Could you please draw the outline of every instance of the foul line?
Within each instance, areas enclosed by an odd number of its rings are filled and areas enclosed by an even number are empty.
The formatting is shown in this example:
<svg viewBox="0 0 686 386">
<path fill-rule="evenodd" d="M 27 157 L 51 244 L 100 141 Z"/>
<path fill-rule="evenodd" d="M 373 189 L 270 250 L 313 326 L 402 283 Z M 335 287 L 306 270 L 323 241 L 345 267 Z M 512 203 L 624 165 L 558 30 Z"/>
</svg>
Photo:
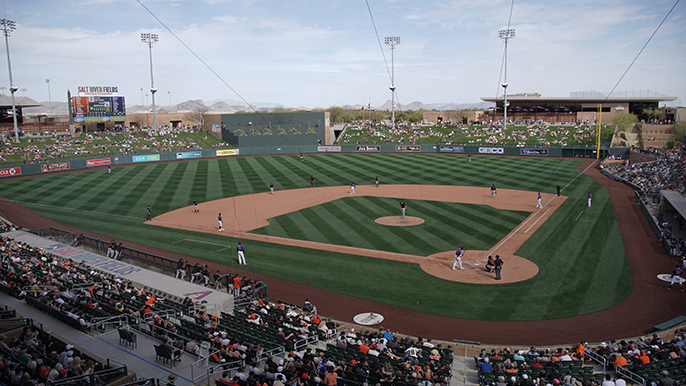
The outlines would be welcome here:
<svg viewBox="0 0 686 386">
<path fill-rule="evenodd" d="M 535 226 L 537 222 L 545 216 L 550 210 L 551 209 L 549 209 L 545 211 L 545 213 L 538 218 L 534 223 L 529 226 L 526 231 L 523 232 L 526 233 L 531 229 L 531 228 Z"/>
<path fill-rule="evenodd" d="M 577 217 L 576 216 L 575 221 L 577 221 L 580 216 L 583 212 L 582 210 Z"/>
</svg>

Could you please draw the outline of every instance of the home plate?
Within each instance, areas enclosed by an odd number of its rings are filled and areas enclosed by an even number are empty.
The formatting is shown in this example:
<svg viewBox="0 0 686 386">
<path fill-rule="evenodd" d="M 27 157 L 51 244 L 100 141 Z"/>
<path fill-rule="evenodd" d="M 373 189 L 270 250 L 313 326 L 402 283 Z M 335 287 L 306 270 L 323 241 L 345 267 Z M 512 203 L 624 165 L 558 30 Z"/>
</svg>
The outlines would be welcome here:
<svg viewBox="0 0 686 386">
<path fill-rule="evenodd" d="M 361 313 L 356 315 L 353 319 L 356 324 L 363 325 L 374 325 L 383 322 L 384 318 L 382 315 L 375 313 L 369 312 Z"/>
</svg>

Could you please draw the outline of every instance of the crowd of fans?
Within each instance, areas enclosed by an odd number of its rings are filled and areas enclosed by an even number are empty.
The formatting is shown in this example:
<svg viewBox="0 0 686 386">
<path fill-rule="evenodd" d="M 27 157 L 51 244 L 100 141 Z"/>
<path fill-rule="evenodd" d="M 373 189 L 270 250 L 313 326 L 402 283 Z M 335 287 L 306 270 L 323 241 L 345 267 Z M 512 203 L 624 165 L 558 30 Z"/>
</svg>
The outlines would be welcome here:
<svg viewBox="0 0 686 386">
<path fill-rule="evenodd" d="M 170 351 L 174 359 L 180 361 L 186 351 L 198 355 L 201 341 L 210 342 L 210 359 L 216 363 L 239 362 L 242 366 L 230 382 L 243 386 L 259 384 L 278 384 L 305 385 L 310 380 L 325 382 L 337 378 L 361 377 L 381 381 L 401 381 L 413 384 L 445 384 L 449 382 L 452 351 L 438 348 L 429 340 L 404 338 L 382 331 L 362 334 L 340 330 L 340 325 L 317 314 L 316 307 L 307 300 L 302 307 L 259 300 L 252 302 L 242 311 L 219 316 L 208 314 L 187 297 L 179 307 L 187 313 L 181 324 L 162 311 L 172 307 L 168 300 L 143 291 L 128 281 L 100 274 L 83 263 L 58 259 L 42 250 L 4 237 L 0 242 L 0 253 L 3 263 L 0 278 L 0 289 L 17 297 L 41 304 L 42 309 L 48 308 L 75 321 L 74 325 L 87 332 L 93 329 L 92 318 L 105 315 L 130 315 L 132 324 L 139 323 L 162 342 L 160 346 Z M 60 379 L 87 373 L 95 368 L 93 361 L 80 359 L 71 344 L 57 354 L 58 362 L 48 365 L 43 361 L 35 372 L 23 361 L 22 349 L 34 346 L 31 336 L 18 339 L 26 344 L 15 344 L 15 337 L 8 344 L 12 350 L 4 352 L 0 342 L 0 354 L 19 362 L 17 366 L 5 365 L 4 369 L 19 369 L 8 375 L 9 380 L 19 372 L 21 378 L 27 373 L 34 385 L 49 379 Z M 327 350 L 312 351 L 306 344 L 317 337 L 333 340 Z M 270 356 L 268 350 L 279 346 L 285 347 L 289 354 L 281 359 Z M 255 340 L 230 326 L 237 324 L 252 327 Z M 6 232 L 16 229 L 12 224 L 0 221 L 0 230 Z M 266 357 L 265 366 L 257 366 Z M 194 278 L 190 269 L 186 277 Z"/>
<path fill-rule="evenodd" d="M 573 347 L 567 347 L 538 349 L 534 347 L 527 349 L 516 350 L 506 347 L 499 350 L 493 349 L 489 354 L 484 349 L 475 359 L 481 385 L 539 386 L 624 386 L 628 383 L 625 374 L 630 374 L 619 370 L 626 370 L 647 380 L 647 384 L 652 386 L 681 385 L 686 384 L 686 369 L 682 364 L 686 363 L 686 352 L 684 348 L 686 334 L 677 330 L 675 336 L 666 343 L 658 334 L 633 340 L 609 341 L 593 346 L 583 341 Z M 606 373 L 594 373 L 592 365 L 605 363 Z"/>
<path fill-rule="evenodd" d="M 17 144 L 13 141 L 7 140 L 0 142 L 0 160 L 7 161 L 8 156 L 21 155 L 21 159 L 26 162 L 38 162 L 45 159 L 71 157 L 86 155 L 97 155 L 116 154 L 121 155 L 151 151 L 159 152 L 184 149 L 188 150 L 203 149 L 193 138 L 180 138 L 179 133 L 194 133 L 200 135 L 201 130 L 196 127 L 184 127 L 182 128 L 169 128 L 163 129 L 156 133 L 152 131 L 125 131 L 118 132 L 110 131 L 90 132 L 74 137 L 55 133 L 51 136 L 45 137 L 28 138 L 26 143 Z M 205 134 L 203 140 L 212 142 L 212 147 L 221 146 L 222 142 L 211 135 Z"/>
<path fill-rule="evenodd" d="M 423 124 L 400 122 L 393 127 L 381 123 L 355 122 L 353 128 L 347 129 L 336 142 L 340 144 L 355 143 L 372 143 L 377 144 L 397 142 L 404 143 L 420 143 L 425 142 L 434 143 L 457 144 L 523 146 L 553 146 L 586 145 L 594 143 L 596 138 L 595 129 L 586 122 L 582 122 L 568 126 L 553 126 L 544 122 L 537 124 L 526 124 L 518 127 L 510 125 L 506 131 L 501 122 L 486 122 L 469 126 L 440 123 L 436 125 L 432 123 Z"/>
<path fill-rule="evenodd" d="M 657 205 L 663 204 L 660 191 L 667 190 L 679 192 L 682 196 L 686 195 L 685 177 L 686 169 L 686 149 L 680 147 L 670 150 L 652 149 L 644 152 L 648 155 L 657 157 L 657 161 L 630 163 L 626 162 L 619 165 L 606 167 L 606 171 L 627 181 L 639 188 L 647 201 Z M 686 251 L 686 241 L 682 238 L 675 236 L 673 227 L 669 224 L 662 211 L 654 218 L 660 229 L 662 239 L 666 240 L 671 247 L 670 254 L 682 257 Z M 684 218 L 676 212 L 675 221 L 681 231 L 686 224 Z"/>
</svg>

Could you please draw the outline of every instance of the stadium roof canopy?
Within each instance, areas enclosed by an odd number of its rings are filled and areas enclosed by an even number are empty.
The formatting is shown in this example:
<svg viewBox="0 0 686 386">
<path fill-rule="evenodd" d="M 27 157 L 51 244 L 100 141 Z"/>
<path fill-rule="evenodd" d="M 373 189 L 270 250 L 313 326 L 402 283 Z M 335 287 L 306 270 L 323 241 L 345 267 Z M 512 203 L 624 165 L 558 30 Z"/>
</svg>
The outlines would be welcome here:
<svg viewBox="0 0 686 386">
<path fill-rule="evenodd" d="M 550 97 L 530 96 L 508 95 L 508 101 L 514 102 L 521 101 L 558 102 L 562 104 L 565 102 L 590 103 L 610 103 L 633 102 L 651 102 L 658 103 L 664 101 L 673 101 L 677 99 L 677 97 L 667 96 L 662 96 L 652 97 L 648 96 L 638 97 Z M 504 99 L 503 95 L 498 97 L 481 97 L 482 101 L 493 102 L 502 102 Z"/>
<path fill-rule="evenodd" d="M 661 193 L 664 197 L 674 208 L 682 217 L 686 218 L 686 199 L 683 195 L 676 191 L 661 190 Z"/>
</svg>

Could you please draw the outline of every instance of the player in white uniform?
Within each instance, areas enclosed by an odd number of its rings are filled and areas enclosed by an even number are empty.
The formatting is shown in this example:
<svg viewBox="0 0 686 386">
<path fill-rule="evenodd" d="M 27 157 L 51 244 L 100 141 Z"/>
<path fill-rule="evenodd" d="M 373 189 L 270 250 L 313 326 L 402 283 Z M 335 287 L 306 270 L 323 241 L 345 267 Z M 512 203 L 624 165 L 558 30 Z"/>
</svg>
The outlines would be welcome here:
<svg viewBox="0 0 686 386">
<path fill-rule="evenodd" d="M 542 198 L 541 194 L 539 191 L 537 199 L 537 203 L 536 208 L 542 208 L 541 200 Z"/>
</svg>

